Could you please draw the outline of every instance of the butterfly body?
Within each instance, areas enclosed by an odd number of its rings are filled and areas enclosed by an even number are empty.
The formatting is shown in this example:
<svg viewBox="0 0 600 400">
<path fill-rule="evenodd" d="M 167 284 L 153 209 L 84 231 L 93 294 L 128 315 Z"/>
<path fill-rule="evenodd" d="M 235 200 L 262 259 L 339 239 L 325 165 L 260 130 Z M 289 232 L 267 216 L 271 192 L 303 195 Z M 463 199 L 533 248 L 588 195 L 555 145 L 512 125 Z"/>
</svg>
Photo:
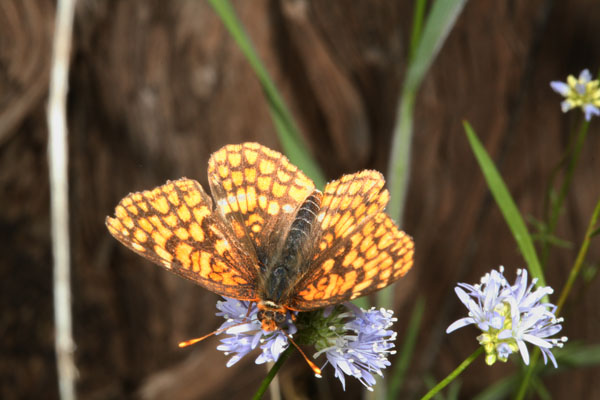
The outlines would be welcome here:
<svg viewBox="0 0 600 400">
<path fill-rule="evenodd" d="M 280 329 L 287 311 L 308 311 L 347 301 L 385 287 L 405 274 L 413 264 L 414 244 L 410 236 L 399 230 L 383 210 L 389 198 L 380 172 L 367 170 L 345 176 L 327 184 L 322 192 L 316 189 L 313 182 L 279 153 L 255 143 L 225 146 L 210 157 L 208 171 L 212 199 L 197 181 L 185 178 L 169 182 L 150 191 L 132 193 L 124 198 L 115 209 L 115 217 L 107 217 L 106 224 L 111 234 L 123 244 L 149 260 L 222 296 L 257 302 L 262 329 L 269 331 Z"/>
</svg>

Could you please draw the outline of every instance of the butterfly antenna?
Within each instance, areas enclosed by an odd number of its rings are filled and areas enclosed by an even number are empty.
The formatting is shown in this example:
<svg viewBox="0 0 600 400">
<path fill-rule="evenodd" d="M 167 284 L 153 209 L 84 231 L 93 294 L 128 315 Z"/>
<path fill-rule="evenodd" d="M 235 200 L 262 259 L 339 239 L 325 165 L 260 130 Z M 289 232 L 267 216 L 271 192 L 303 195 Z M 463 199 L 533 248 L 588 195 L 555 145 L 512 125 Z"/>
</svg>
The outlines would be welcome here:
<svg viewBox="0 0 600 400">
<path fill-rule="evenodd" d="M 292 338 L 288 333 L 287 337 L 294 347 L 298 350 L 310 367 L 314 372 L 316 377 L 321 377 L 321 369 L 314 364 L 305 354 L 295 342 Z"/>
<path fill-rule="evenodd" d="M 199 342 L 211 336 L 228 330 L 231 328 L 242 325 L 247 323 L 247 321 L 245 321 L 230 326 L 219 329 L 216 330 L 208 334 L 201 337 L 188 340 L 184 341 L 178 343 L 178 347 L 181 348 L 187 347 L 194 344 Z"/>
</svg>

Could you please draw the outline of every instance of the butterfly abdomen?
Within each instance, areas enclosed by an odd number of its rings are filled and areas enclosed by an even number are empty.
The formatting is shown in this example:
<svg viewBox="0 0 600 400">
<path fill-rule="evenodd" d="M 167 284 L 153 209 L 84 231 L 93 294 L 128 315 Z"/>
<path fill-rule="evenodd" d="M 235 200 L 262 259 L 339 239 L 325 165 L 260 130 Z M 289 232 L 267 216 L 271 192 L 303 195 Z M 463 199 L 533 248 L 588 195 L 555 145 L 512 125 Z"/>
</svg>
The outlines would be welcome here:
<svg viewBox="0 0 600 400">
<path fill-rule="evenodd" d="M 320 209 L 322 194 L 319 190 L 314 190 L 312 194 L 305 200 L 298 210 L 294 219 L 289 229 L 280 257 L 275 262 L 268 275 L 266 285 L 266 296 L 268 300 L 278 301 L 297 275 L 299 271 L 299 266 L 301 254 L 301 250 L 305 245 L 311 236 L 310 234 Z"/>
</svg>

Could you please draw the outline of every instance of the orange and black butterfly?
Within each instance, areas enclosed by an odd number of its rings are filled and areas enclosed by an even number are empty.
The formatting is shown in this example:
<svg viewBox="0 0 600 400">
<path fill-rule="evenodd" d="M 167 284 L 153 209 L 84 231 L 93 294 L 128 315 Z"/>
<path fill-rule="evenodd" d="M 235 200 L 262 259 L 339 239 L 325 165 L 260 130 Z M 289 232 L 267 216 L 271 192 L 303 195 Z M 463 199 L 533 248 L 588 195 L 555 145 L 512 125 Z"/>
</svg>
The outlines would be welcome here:
<svg viewBox="0 0 600 400">
<path fill-rule="evenodd" d="M 108 217 L 105 222 L 111 234 L 123 244 L 149 260 L 220 295 L 236 299 L 257 302 L 262 329 L 270 332 L 281 328 L 287 311 L 310 311 L 356 298 L 385 287 L 401 277 L 413 266 L 414 241 L 396 226 L 384 210 L 389 198 L 382 175 L 377 171 L 368 170 L 344 176 L 327 184 L 323 192 L 282 154 L 256 143 L 245 143 L 240 145 L 228 145 L 213 153 L 209 160 L 208 171 L 212 199 L 195 180 L 183 178 L 153 189 L 128 195 L 117 205 L 114 218 Z"/>
</svg>

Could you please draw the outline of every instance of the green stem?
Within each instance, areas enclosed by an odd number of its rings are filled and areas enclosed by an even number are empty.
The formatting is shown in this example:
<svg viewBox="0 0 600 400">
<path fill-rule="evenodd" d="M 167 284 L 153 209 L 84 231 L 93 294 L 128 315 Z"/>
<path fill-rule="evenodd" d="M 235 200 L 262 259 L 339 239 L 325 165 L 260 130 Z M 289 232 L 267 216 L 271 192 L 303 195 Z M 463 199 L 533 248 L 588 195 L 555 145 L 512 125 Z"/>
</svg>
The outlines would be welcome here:
<svg viewBox="0 0 600 400">
<path fill-rule="evenodd" d="M 559 297 L 555 314 L 556 316 L 560 315 L 563 307 L 575 281 L 579 274 L 587 253 L 594 230 L 599 217 L 600 217 L 600 199 L 596 204 L 594 211 L 588 225 L 584 239 L 577 256 L 573 267 Z M 536 350 L 531 358 L 530 363 L 525 376 L 521 383 L 515 400 L 522 400 L 525 396 L 535 368 L 535 365 L 539 357 L 539 349 L 536 348 Z"/>
<path fill-rule="evenodd" d="M 262 382 L 259 388 L 255 394 L 252 399 L 257 400 L 261 399 L 264 394 L 268 388 L 271 382 L 283 364 L 292 353 L 294 349 L 294 346 L 289 346 L 279 357 L 278 359 Z"/>
<path fill-rule="evenodd" d="M 559 216 L 573 178 L 573 174 L 576 166 L 584 143 L 588 133 L 589 122 L 584 122 L 578 132 L 572 151 L 572 156 L 569 161 L 562 186 L 561 187 L 558 197 L 551 207 L 550 214 L 547 225 L 547 234 L 552 235 L 555 231 Z M 547 261 L 550 245 L 548 241 L 545 241 L 543 246 L 542 255 L 542 262 L 545 267 Z M 557 167 L 559 167 L 564 162 L 561 160 Z M 554 176 L 559 171 L 556 169 L 553 174 Z M 552 190 L 550 186 L 549 192 Z"/>
<path fill-rule="evenodd" d="M 421 398 L 421 400 L 426 400 L 430 399 L 434 396 L 444 388 L 457 377 L 484 351 L 483 347 L 480 347 L 465 360 L 451 373 L 443 380 L 430 390 L 426 395 Z"/>
<path fill-rule="evenodd" d="M 565 302 L 580 271 L 589 247 L 592 235 L 600 214 L 600 199 L 597 203 L 587 228 L 583 243 L 582 244 L 579 251 L 574 265 L 560 295 L 557 305 L 556 315 L 559 315 Z"/>
<path fill-rule="evenodd" d="M 530 362 L 528 367 L 524 378 L 521 382 L 518 393 L 515 397 L 515 400 L 523 400 L 526 394 L 529 387 L 529 383 L 533 375 L 533 371 L 535 370 L 535 366 L 539 358 L 540 354 L 540 350 L 536 347 L 530 359 Z"/>
</svg>

